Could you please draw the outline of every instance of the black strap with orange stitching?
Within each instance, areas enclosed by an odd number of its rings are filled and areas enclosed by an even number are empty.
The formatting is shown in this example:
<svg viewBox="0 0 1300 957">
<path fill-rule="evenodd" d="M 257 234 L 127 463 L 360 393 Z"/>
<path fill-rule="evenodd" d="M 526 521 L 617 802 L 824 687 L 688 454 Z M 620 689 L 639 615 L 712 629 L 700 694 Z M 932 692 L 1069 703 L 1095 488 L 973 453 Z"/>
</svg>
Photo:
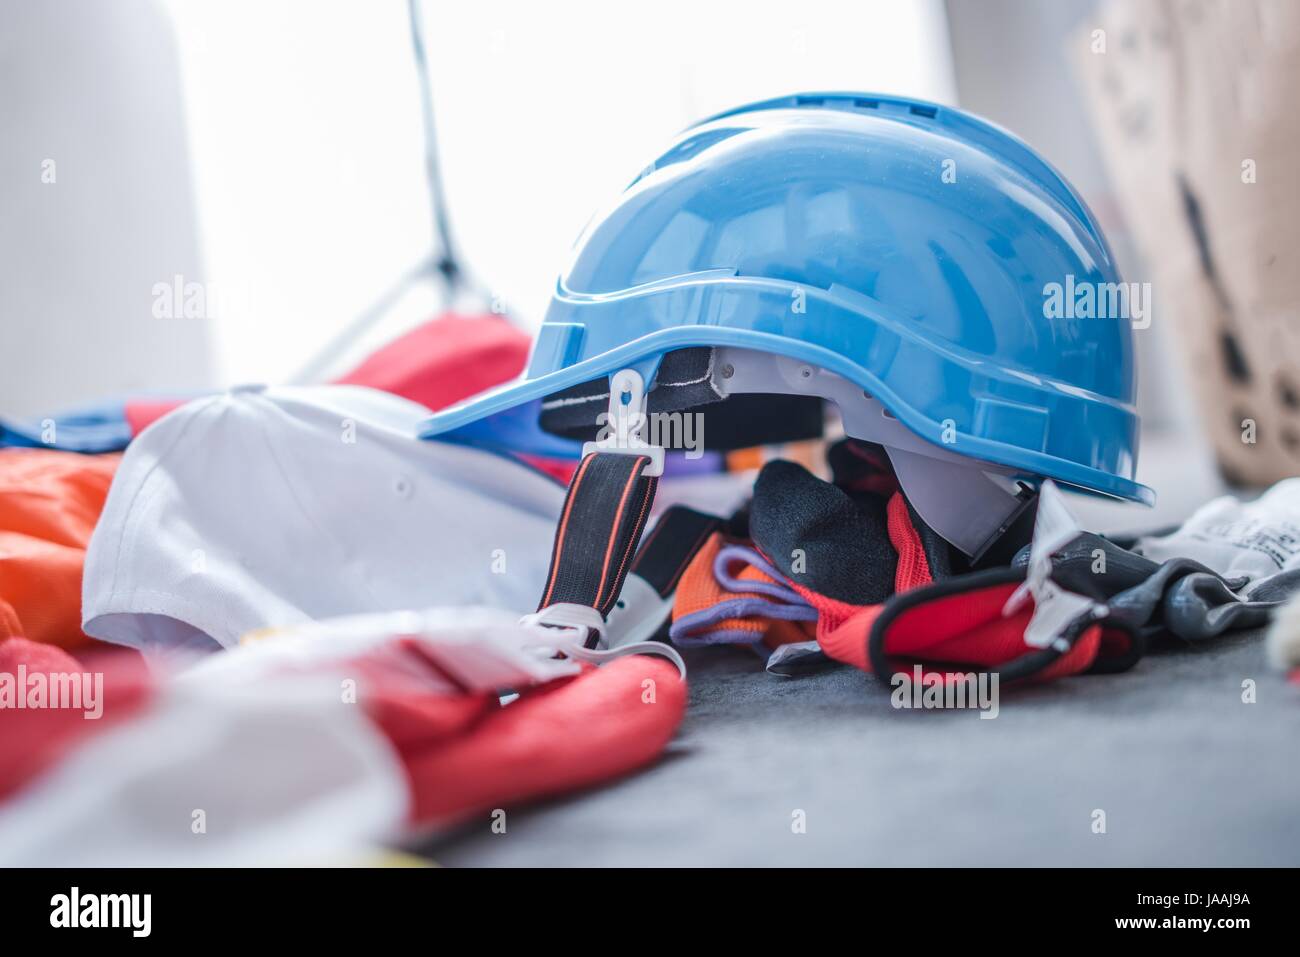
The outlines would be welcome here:
<svg viewBox="0 0 1300 957">
<path fill-rule="evenodd" d="M 571 481 L 557 530 L 548 577 L 538 611 L 559 603 L 586 605 L 606 616 L 617 599 L 649 515 L 658 479 L 641 474 L 650 463 L 648 456 L 594 452 L 584 458 Z"/>
</svg>

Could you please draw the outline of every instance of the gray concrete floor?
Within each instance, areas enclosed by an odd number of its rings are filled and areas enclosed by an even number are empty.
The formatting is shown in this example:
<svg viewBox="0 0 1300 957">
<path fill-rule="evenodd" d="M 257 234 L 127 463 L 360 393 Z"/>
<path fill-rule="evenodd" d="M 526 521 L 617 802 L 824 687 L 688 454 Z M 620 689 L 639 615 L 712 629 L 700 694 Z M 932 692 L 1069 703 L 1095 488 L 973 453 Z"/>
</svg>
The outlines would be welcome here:
<svg viewBox="0 0 1300 957">
<path fill-rule="evenodd" d="M 444 865 L 1087 865 L 1300 865 L 1300 689 L 1266 669 L 1261 635 L 1248 632 L 1201 647 L 1154 652 L 1126 675 L 1073 677 L 1035 688 L 1003 691 L 999 718 L 981 721 L 974 712 L 900 711 L 891 708 L 887 687 L 849 667 L 797 680 L 769 676 L 747 652 L 715 647 L 691 654 L 691 705 L 678 737 L 658 765 L 601 789 L 509 813 L 505 835 L 476 824 L 422 849 Z M 1242 703 L 1242 681 L 1256 681 L 1258 703 Z M 1106 834 L 1091 831 L 1095 808 L 1106 811 Z M 791 833 L 794 811 L 806 814 L 806 834 Z"/>
</svg>

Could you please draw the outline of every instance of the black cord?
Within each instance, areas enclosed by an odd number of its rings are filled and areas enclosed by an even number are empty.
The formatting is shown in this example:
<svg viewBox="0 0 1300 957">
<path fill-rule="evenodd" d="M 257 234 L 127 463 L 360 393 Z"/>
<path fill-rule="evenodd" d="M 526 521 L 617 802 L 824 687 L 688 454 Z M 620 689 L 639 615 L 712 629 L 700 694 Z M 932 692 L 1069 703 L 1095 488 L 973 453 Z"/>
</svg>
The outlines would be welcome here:
<svg viewBox="0 0 1300 957">
<path fill-rule="evenodd" d="M 391 309 L 411 287 L 424 278 L 436 275 L 442 278 L 446 306 L 450 307 L 463 287 L 471 285 L 458 257 L 452 239 L 440 169 L 432 104 L 432 92 L 424 41 L 423 26 L 418 7 L 419 0 L 408 0 L 412 39 L 421 96 L 425 145 L 426 170 L 434 231 L 432 252 L 407 270 L 372 304 L 314 355 L 290 381 L 297 384 L 318 382 L 362 335 Z M 483 294 L 475 287 L 476 295 Z"/>
<path fill-rule="evenodd" d="M 412 40 L 420 90 L 425 147 L 425 165 L 430 198 L 432 220 L 435 232 L 434 257 L 435 268 L 446 284 L 449 302 L 464 283 L 464 274 L 452 240 L 449 218 L 446 209 L 446 198 L 443 186 L 438 153 L 431 84 L 424 40 L 423 24 L 419 9 L 419 0 L 408 0 Z"/>
</svg>

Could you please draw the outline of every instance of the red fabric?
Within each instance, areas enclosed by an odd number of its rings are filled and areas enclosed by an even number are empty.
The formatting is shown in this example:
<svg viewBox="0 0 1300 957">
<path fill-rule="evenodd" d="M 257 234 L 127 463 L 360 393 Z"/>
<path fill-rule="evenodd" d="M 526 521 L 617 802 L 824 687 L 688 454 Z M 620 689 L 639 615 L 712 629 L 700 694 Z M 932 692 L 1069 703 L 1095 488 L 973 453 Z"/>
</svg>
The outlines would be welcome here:
<svg viewBox="0 0 1300 957">
<path fill-rule="evenodd" d="M 23 667 L 26 675 L 102 674 L 102 715 L 88 720 L 84 711 L 67 708 L 5 709 L 0 712 L 3 731 L 0 735 L 0 801 L 29 780 L 62 760 L 70 750 L 109 728 L 117 726 L 140 712 L 152 695 L 152 684 L 141 658 L 133 652 L 125 651 L 88 655 L 84 664 L 62 649 L 21 638 L 0 642 L 0 675 L 11 676 L 16 683 Z"/>
<path fill-rule="evenodd" d="M 1129 654 L 1132 649 L 1134 637 L 1121 629 L 1112 628 L 1108 629 L 1103 627 L 1099 638 L 1098 657 L 1116 657 Z"/>
<path fill-rule="evenodd" d="M 895 593 L 901 593 L 932 582 L 933 578 L 920 537 L 911 521 L 907 504 L 900 490 L 891 496 L 887 506 L 887 526 L 890 540 L 898 554 L 895 587 Z"/>
<path fill-rule="evenodd" d="M 866 464 L 861 474 L 837 483 L 847 490 L 886 496 L 896 495 L 900 487 L 891 463 L 878 447 L 868 446 L 856 440 L 847 440 L 843 446 L 847 454 Z"/>
<path fill-rule="evenodd" d="M 1010 617 L 1002 617 L 1002 608 L 1018 584 L 1008 583 L 975 590 L 952 593 L 905 609 L 890 621 L 884 639 L 884 653 L 890 659 L 946 674 L 955 669 L 985 669 L 1005 666 L 1023 656 L 1041 651 L 1026 644 L 1023 637 L 1033 610 L 1030 604 Z M 833 658 L 872 672 L 867 643 L 877 620 L 889 605 L 863 606 L 847 617 L 841 610 L 829 618 L 830 626 L 823 630 L 819 619 L 818 641 L 825 652 Z M 1030 679 L 1043 681 L 1089 669 L 1101 649 L 1102 629 L 1093 625 L 1078 639 L 1070 650 Z"/>
<path fill-rule="evenodd" d="M 869 672 L 873 671 L 868 656 L 867 634 L 885 605 L 862 606 L 855 615 L 842 620 L 838 626 L 822 630 L 820 616 L 817 640 L 820 647 L 831 658 Z"/>
<path fill-rule="evenodd" d="M 857 605 L 822 595 L 787 577 L 786 582 L 802 597 L 818 611 L 818 621 L 817 632 L 819 642 L 823 635 L 833 630 L 848 619 L 860 613 L 865 609 L 884 607 L 879 605 L 873 606 Z"/>
<path fill-rule="evenodd" d="M 349 372 L 337 379 L 336 383 L 368 386 L 402 396 L 436 411 L 514 378 L 524 370 L 531 342 L 528 335 L 498 315 L 466 316 L 448 313 L 427 321 L 378 349 Z"/>
<path fill-rule="evenodd" d="M 187 403 L 190 398 L 176 399 L 131 400 L 125 403 L 124 412 L 132 437 L 138 436 L 143 430 L 165 415 Z"/>
<path fill-rule="evenodd" d="M 499 315 L 462 316 L 449 312 L 424 323 L 375 351 L 351 371 L 334 381 L 339 384 L 363 385 L 398 395 L 437 411 L 515 378 L 525 369 L 532 339 Z M 533 455 L 518 456 L 525 464 L 568 485 L 579 463 Z"/>
<path fill-rule="evenodd" d="M 524 692 L 520 699 L 504 707 L 475 695 L 470 702 L 428 701 L 429 710 L 440 713 L 433 722 L 423 716 L 413 723 L 394 721 L 391 713 L 378 720 L 400 752 L 411 782 L 413 801 L 411 820 L 417 826 L 449 823 L 476 813 L 594 785 L 632 771 L 658 757 L 672 737 L 685 711 L 686 687 L 673 665 L 660 657 L 630 656 L 598 668 L 586 668 L 581 675 Z M 455 728 L 452 734 L 430 734 L 429 727 Z M 646 701 L 652 687 L 654 701 Z"/>
<path fill-rule="evenodd" d="M 1023 637 L 1032 613 L 1032 601 L 1012 616 L 1003 617 L 1002 609 L 1018 584 L 1010 583 L 977 590 L 957 593 L 915 606 L 900 613 L 891 623 L 885 638 L 885 653 L 892 658 L 897 657 L 912 661 L 968 664 L 981 668 L 991 668 L 1007 664 L 1024 655 L 1041 651 L 1026 644 Z M 1070 650 L 1033 678 L 1040 681 L 1085 670 L 1093 663 L 1100 646 L 1101 628 L 1093 625 L 1078 639 Z"/>
<path fill-rule="evenodd" d="M 554 459 L 528 454 L 520 454 L 518 458 L 526 464 L 566 485 L 570 483 L 580 463 L 575 460 L 568 460 Z"/>
</svg>

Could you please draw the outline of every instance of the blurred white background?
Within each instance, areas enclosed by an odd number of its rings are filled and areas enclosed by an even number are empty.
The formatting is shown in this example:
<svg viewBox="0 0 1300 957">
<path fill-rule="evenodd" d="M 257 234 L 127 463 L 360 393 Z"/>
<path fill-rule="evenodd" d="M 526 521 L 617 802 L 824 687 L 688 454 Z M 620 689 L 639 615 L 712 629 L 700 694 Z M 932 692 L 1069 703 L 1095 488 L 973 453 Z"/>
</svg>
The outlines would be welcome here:
<svg viewBox="0 0 1300 957">
<path fill-rule="evenodd" d="M 586 219 L 628 183 L 671 135 L 697 118 L 745 101 L 805 88 L 864 88 L 903 91 L 952 103 L 954 95 L 942 5 L 931 0 L 915 3 L 753 2 L 703 3 L 672 0 L 647 7 L 604 3 L 426 3 L 423 10 L 445 187 L 460 252 L 477 277 L 527 325 L 539 323 L 558 269 Z M 405 2 L 250 0 L 218 3 L 169 0 L 163 6 L 174 22 L 193 153 L 206 268 L 214 281 L 235 286 L 246 306 L 214 327 L 222 372 L 231 379 L 281 379 L 427 250 L 430 240 L 418 95 Z M 392 325 L 416 320 L 436 305 L 431 288 L 390 315 Z"/>
</svg>

